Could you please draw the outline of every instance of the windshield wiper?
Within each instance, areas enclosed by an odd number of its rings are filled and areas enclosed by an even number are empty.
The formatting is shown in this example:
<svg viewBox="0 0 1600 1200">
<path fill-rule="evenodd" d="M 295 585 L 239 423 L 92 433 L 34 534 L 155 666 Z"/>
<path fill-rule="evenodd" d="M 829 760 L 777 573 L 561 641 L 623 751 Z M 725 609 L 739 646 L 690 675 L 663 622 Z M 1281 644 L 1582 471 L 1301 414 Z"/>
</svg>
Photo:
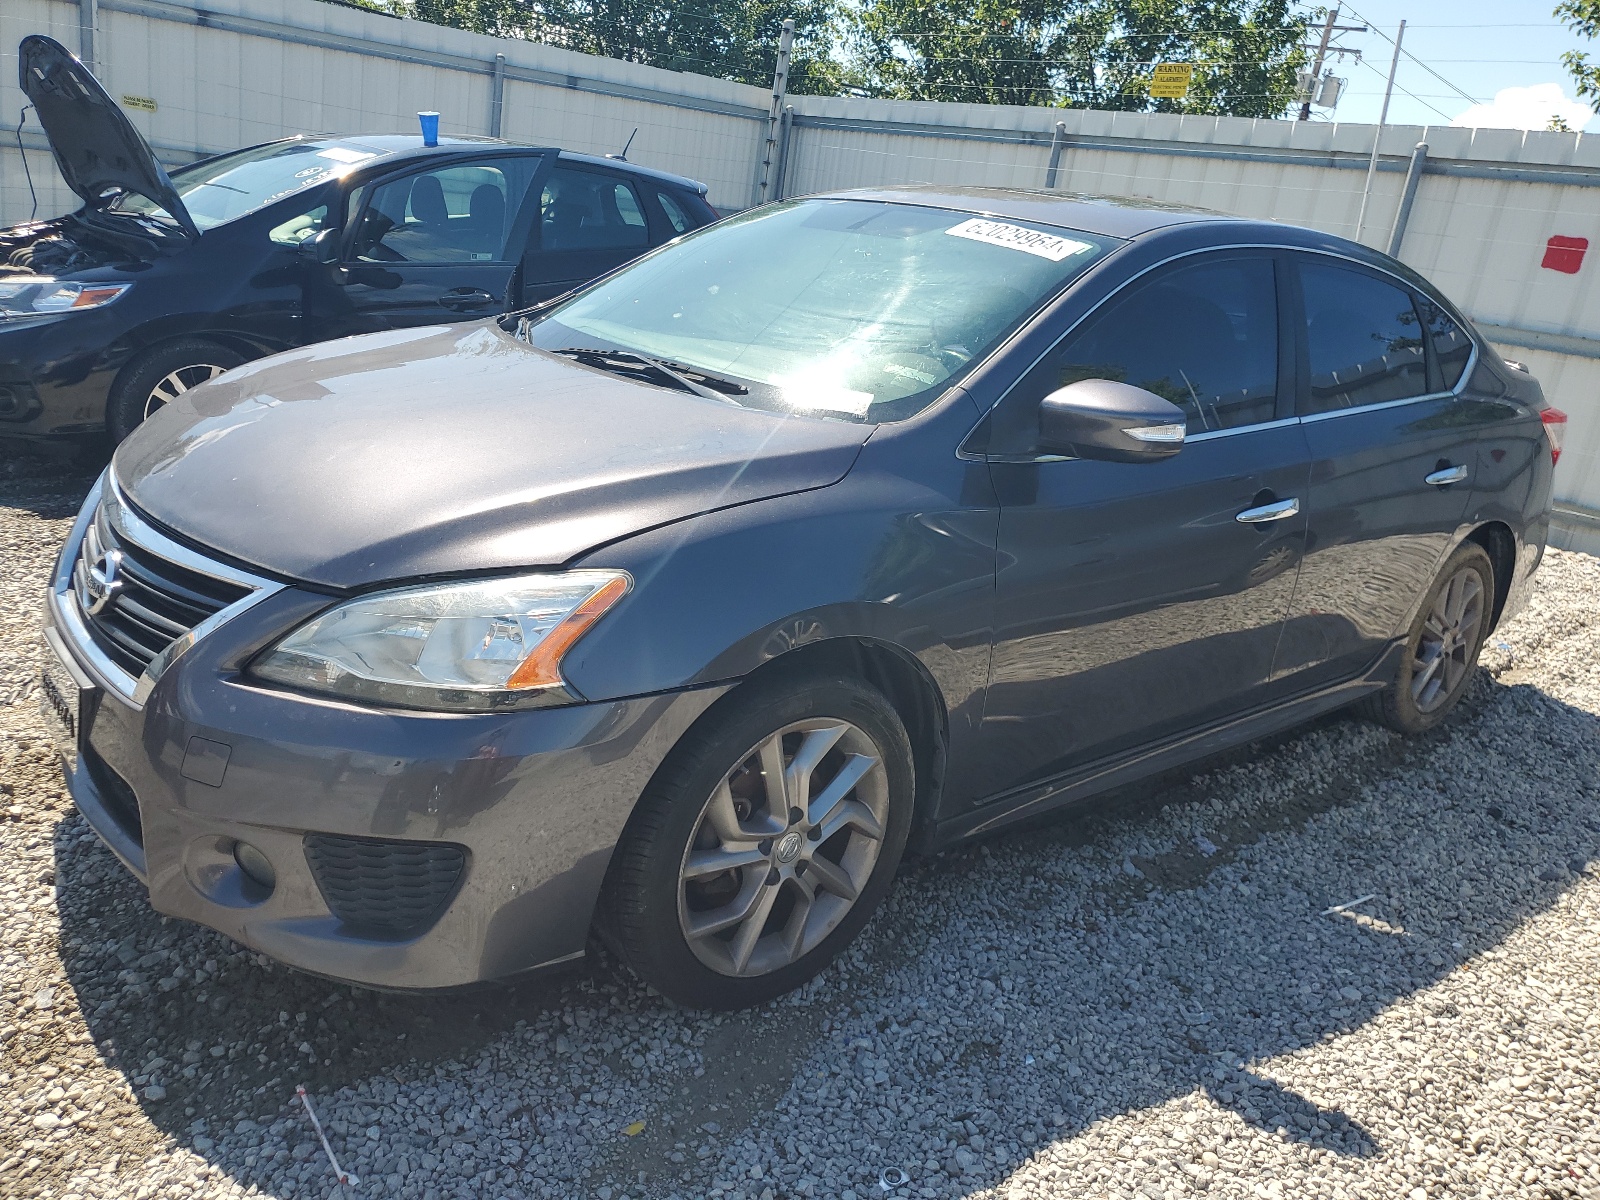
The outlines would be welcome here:
<svg viewBox="0 0 1600 1200">
<path fill-rule="evenodd" d="M 601 369 L 621 369 L 630 373 L 638 373 L 638 367 L 666 378 L 681 389 L 711 399 L 726 400 L 730 395 L 747 395 L 748 389 L 735 382 L 686 365 L 625 350 L 601 350 L 577 347 L 570 347 L 551 351 Z"/>
</svg>

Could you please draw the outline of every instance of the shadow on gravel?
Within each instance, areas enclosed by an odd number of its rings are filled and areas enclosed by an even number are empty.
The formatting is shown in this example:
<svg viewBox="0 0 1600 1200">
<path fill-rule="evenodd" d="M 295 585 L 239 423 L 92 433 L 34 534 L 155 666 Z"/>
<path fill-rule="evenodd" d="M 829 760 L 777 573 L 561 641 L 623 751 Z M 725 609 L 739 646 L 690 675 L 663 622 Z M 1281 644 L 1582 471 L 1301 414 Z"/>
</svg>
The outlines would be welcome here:
<svg viewBox="0 0 1600 1200">
<path fill-rule="evenodd" d="M 756 1020 L 794 1033 L 745 1042 L 743 1070 L 772 1073 L 776 1086 L 724 1121 L 771 1129 L 776 1105 L 804 1114 L 830 1087 L 868 1096 L 850 1161 L 797 1160 L 794 1139 L 772 1153 L 818 1177 L 826 1165 L 863 1195 L 876 1193 L 879 1166 L 903 1165 L 914 1181 L 902 1195 L 959 1196 L 998 1184 L 1039 1149 L 1105 1118 L 1204 1092 L 1247 1124 L 1348 1157 L 1378 1154 L 1378 1140 L 1332 1103 L 1294 1093 L 1251 1069 L 1252 1063 L 1336 1038 L 1490 948 L 1554 901 L 1600 847 L 1600 793 L 1572 745 L 1596 740 L 1597 718 L 1528 686 L 1505 687 L 1484 676 L 1449 727 L 1406 740 L 1339 717 L 1118 794 L 1093 815 L 1019 831 L 909 867 L 848 981 L 816 1005 L 764 1010 Z M 276 1121 L 298 1082 L 324 1094 L 382 1079 L 436 1079 L 523 1020 L 569 1006 L 588 1011 L 572 1035 L 616 1018 L 603 966 L 514 986 L 431 998 L 380 995 L 288 972 L 208 931 L 154 915 L 142 890 L 72 813 L 55 830 L 62 954 L 94 1041 L 141 1095 L 150 1120 L 243 1184 L 264 1182 L 268 1161 L 231 1161 L 208 1135 L 246 1121 Z M 722 1143 L 699 1134 L 688 1115 L 718 1075 L 658 1079 L 645 1087 L 682 1141 L 646 1137 L 602 1152 L 596 1174 L 613 1169 L 655 1194 L 706 1195 Z M 1278 800 L 1148 858 L 1116 849 L 1157 824 L 1165 836 L 1211 814 L 1217 789 L 1260 787 Z M 635 994 L 627 1020 L 703 1034 L 711 1023 Z M 1243 851 L 1269 834 L 1288 834 L 1270 872 L 1247 866 Z M 1337 820 L 1338 812 L 1376 799 L 1390 820 Z M 1377 901 L 1343 914 L 1319 910 L 1376 890 Z M 470 1189 L 475 1194 L 523 1195 L 530 1180 L 505 1184 Z M 769 1169 L 768 1184 L 779 1198 L 800 1194 Z"/>
<path fill-rule="evenodd" d="M 0 438 L 0 506 L 27 511 L 46 518 L 56 518 L 74 515 L 92 484 L 109 459 L 108 449 L 98 440 L 87 440 L 81 443 L 40 444 Z"/>
</svg>

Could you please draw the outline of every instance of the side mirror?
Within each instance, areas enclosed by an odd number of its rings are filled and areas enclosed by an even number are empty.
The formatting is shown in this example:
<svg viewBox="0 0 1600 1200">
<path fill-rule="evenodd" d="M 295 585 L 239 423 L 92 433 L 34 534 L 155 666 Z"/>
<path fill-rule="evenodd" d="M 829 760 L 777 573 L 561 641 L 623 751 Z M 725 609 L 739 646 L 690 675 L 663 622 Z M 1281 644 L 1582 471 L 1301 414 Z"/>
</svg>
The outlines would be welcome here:
<svg viewBox="0 0 1600 1200">
<path fill-rule="evenodd" d="M 340 259 L 340 231 L 335 229 L 325 229 L 300 243 L 299 250 L 302 256 L 312 261 L 325 265 L 335 265 Z"/>
<path fill-rule="evenodd" d="M 1181 449 L 1186 429 L 1185 413 L 1172 403 L 1142 388 L 1109 380 L 1092 379 L 1075 382 L 1048 394 L 1039 405 L 1039 449 L 1044 452 L 1117 462 L 1149 462 L 1171 457 Z"/>
</svg>

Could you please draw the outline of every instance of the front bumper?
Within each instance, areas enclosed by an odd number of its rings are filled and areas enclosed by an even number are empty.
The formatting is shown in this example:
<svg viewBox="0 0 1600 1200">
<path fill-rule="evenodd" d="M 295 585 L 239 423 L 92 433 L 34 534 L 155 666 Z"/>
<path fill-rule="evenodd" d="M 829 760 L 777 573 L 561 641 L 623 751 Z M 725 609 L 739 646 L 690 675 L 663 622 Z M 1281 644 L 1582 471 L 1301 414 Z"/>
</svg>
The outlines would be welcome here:
<svg viewBox="0 0 1600 1200">
<path fill-rule="evenodd" d="M 498 714 L 439 714 L 376 710 L 253 685 L 238 670 L 258 650 L 329 601 L 285 587 L 204 634 L 136 701 L 75 641 L 71 592 L 51 592 L 46 614 L 47 652 L 63 656 L 83 691 L 67 783 L 86 821 L 145 884 L 157 911 L 206 925 L 294 967 L 353 982 L 391 988 L 438 988 L 497 978 L 581 955 L 613 847 L 648 780 L 683 732 L 727 688 L 715 687 L 641 698 Z M 458 887 L 434 920 L 414 936 L 384 938 L 354 929 L 334 915 L 305 852 L 309 834 L 464 846 L 467 860 Z M 232 852 L 238 841 L 255 847 L 271 862 L 276 884 L 265 894 L 240 871 Z"/>
<path fill-rule="evenodd" d="M 0 322 L 0 437 L 73 434 L 104 429 L 106 400 L 125 355 L 111 354 L 110 344 L 121 332 L 120 315 L 110 311 L 116 305 L 107 305 L 105 314 L 94 311 L 12 318 Z"/>
</svg>

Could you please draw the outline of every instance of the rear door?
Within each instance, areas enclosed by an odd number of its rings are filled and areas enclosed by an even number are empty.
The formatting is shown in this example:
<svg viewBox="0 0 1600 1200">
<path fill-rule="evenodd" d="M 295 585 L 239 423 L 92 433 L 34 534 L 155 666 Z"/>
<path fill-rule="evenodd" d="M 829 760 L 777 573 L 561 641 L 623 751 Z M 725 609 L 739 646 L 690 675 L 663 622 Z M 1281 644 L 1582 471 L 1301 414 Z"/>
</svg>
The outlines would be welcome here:
<svg viewBox="0 0 1600 1200">
<path fill-rule="evenodd" d="M 645 195 L 623 172 L 613 173 L 559 162 L 542 183 L 538 222 L 531 235 L 525 255 L 521 304 L 533 304 L 560 294 L 609 271 L 644 252 L 653 242 Z"/>
<path fill-rule="evenodd" d="M 523 214 L 524 200 L 542 158 L 536 155 L 492 156 L 392 176 L 361 187 L 351 197 L 341 268 L 308 298 L 308 335 L 313 339 L 491 315 L 509 308 L 517 258 L 509 249 L 526 241 L 519 228 L 531 224 L 531 214 Z"/>
<path fill-rule="evenodd" d="M 1300 557 L 1308 461 L 1300 429 L 1292 417 L 1293 358 L 1283 356 L 1274 256 L 1264 252 L 1221 252 L 1187 258 L 1132 283 L 1045 356 L 1001 403 L 1036 408 L 1045 394 L 1080 378 L 1108 378 L 1141 386 L 1174 401 L 1188 414 L 1186 443 L 1172 459 L 1140 464 L 1051 458 L 991 463 L 1000 504 L 998 620 L 984 720 L 985 754 L 997 792 L 1020 787 L 1239 712 L 1258 702 L 1289 605 Z"/>
<path fill-rule="evenodd" d="M 1303 347 L 1298 406 L 1313 462 L 1307 501 L 1307 555 L 1273 673 L 1276 688 L 1299 691 L 1351 678 L 1370 666 L 1403 630 L 1457 535 L 1471 498 L 1478 442 L 1495 417 L 1460 391 L 1471 346 L 1462 338 L 1434 348 L 1427 330 L 1443 316 L 1403 281 L 1369 267 L 1329 255 L 1295 254 Z"/>
</svg>

